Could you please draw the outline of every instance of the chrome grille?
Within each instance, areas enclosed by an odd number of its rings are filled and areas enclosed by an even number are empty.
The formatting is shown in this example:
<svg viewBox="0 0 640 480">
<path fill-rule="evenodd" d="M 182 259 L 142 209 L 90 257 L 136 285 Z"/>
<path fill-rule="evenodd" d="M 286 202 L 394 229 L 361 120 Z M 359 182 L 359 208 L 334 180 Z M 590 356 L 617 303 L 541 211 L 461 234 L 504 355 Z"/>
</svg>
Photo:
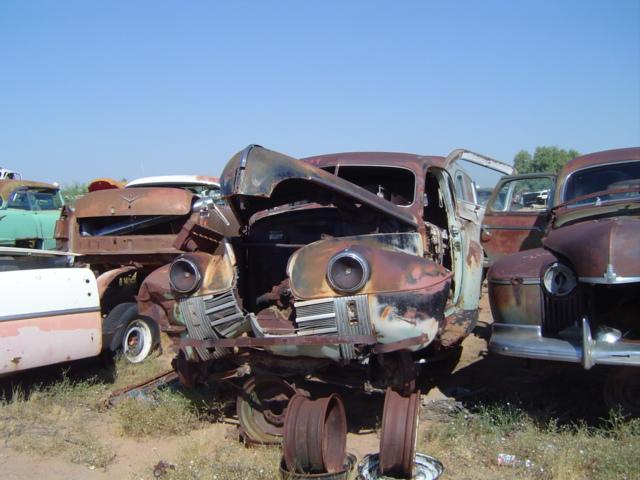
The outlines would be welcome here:
<svg viewBox="0 0 640 480">
<path fill-rule="evenodd" d="M 368 304 L 366 295 L 351 296 L 299 302 L 295 302 L 297 331 L 297 335 L 310 335 L 337 334 L 341 336 L 364 335 L 370 335 L 372 331 L 369 316 Z M 354 345 L 342 344 L 339 346 L 342 358 L 349 359 L 357 358 Z"/>
<path fill-rule="evenodd" d="M 204 340 L 225 337 L 236 337 L 250 328 L 248 321 L 237 303 L 232 291 L 221 293 L 223 294 L 184 298 L 179 301 L 179 308 L 186 325 L 188 333 L 190 338 Z M 229 349 L 223 348 L 208 349 L 195 346 L 196 353 L 204 360 L 217 359 L 229 353 Z"/>
<path fill-rule="evenodd" d="M 316 300 L 297 302 L 294 304 L 296 312 L 297 335 L 313 335 L 337 333 L 338 329 L 336 322 L 335 308 L 333 299 L 323 299 L 321 300 Z"/>
</svg>

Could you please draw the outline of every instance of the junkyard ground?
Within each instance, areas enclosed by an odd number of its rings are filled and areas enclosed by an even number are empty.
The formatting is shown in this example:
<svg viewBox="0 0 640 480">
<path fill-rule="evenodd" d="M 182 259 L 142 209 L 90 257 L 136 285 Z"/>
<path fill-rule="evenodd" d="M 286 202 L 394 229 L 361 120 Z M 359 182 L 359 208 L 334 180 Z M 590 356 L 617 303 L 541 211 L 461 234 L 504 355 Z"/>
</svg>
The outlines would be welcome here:
<svg viewBox="0 0 640 480">
<path fill-rule="evenodd" d="M 103 403 L 110 392 L 168 368 L 169 358 L 161 356 L 134 367 L 118 361 L 115 366 L 95 361 L 80 362 L 67 367 L 42 369 L 0 381 L 6 400 L 0 404 L 0 469 L 3 479 L 196 479 L 276 479 L 280 452 L 274 447 L 246 448 L 237 441 L 236 420 L 231 416 L 233 392 L 225 389 L 196 391 L 169 389 L 159 392 L 153 402 L 131 400 L 107 410 Z M 420 383 L 423 394 L 418 450 L 440 459 L 446 467 L 444 479 L 640 479 L 640 421 L 625 422 L 607 411 L 601 399 L 601 372 L 584 373 L 577 368 L 559 365 L 527 365 L 525 361 L 485 355 L 491 320 L 485 294 L 479 324 L 464 342 L 459 363 L 451 373 L 452 360 L 425 367 Z M 383 397 L 379 395 L 368 396 L 342 388 L 350 424 L 347 448 L 359 457 L 378 450 L 378 433 Z M 502 453 L 516 456 L 511 465 L 498 465 L 497 457 Z"/>
</svg>

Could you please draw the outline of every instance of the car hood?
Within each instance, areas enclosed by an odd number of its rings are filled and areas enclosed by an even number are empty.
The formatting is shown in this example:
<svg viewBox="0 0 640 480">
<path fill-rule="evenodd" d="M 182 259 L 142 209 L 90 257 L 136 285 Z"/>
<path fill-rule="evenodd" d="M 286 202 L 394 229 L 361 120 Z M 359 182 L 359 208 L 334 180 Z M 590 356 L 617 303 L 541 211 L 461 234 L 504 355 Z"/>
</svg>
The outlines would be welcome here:
<svg viewBox="0 0 640 480">
<path fill-rule="evenodd" d="M 586 221 L 562 227 L 551 231 L 543 240 L 543 245 L 550 250 L 561 255 L 571 262 L 581 280 L 590 283 L 622 283 L 640 280 L 640 251 L 637 244 L 640 233 L 640 219 L 636 217 L 616 217 Z"/>
<path fill-rule="evenodd" d="M 226 198 L 240 222 L 246 224 L 255 213 L 283 205 L 298 202 L 313 202 L 323 204 L 346 202 L 357 205 L 363 205 L 387 215 L 415 228 L 419 225 L 416 219 L 408 210 L 399 207 L 352 183 L 302 161 L 252 144 L 237 154 L 226 165 L 221 176 L 221 194 Z"/>
</svg>

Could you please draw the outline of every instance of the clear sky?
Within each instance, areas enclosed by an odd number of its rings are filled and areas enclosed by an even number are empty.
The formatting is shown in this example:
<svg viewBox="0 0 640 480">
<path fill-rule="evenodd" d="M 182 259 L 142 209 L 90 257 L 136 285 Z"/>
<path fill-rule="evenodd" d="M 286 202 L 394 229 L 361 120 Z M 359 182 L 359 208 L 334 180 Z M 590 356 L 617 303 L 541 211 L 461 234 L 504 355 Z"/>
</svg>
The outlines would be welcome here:
<svg viewBox="0 0 640 480">
<path fill-rule="evenodd" d="M 640 144 L 640 0 L 581 1 L 290 1 L 48 1 L 4 0 L 0 2 L 0 165 L 21 171 L 26 178 L 60 182 L 83 181 L 102 176 L 131 179 L 145 175 L 188 173 L 217 175 L 230 156 L 251 142 L 298 157 L 329 152 L 375 150 L 444 155 L 460 146 L 511 162 L 516 151 L 550 144 L 586 152 Z"/>
</svg>

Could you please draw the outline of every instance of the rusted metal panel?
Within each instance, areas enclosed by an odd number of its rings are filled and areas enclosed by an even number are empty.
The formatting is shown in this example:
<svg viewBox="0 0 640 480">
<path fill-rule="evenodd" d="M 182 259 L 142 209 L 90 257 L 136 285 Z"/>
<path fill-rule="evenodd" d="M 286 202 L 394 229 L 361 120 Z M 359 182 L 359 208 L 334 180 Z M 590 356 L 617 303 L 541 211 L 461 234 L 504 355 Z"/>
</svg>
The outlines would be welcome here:
<svg viewBox="0 0 640 480">
<path fill-rule="evenodd" d="M 179 216 L 190 214 L 194 194 L 181 189 L 156 187 L 158 188 L 135 188 L 104 190 L 95 192 L 80 198 L 76 203 L 75 214 L 77 218 L 98 217 L 154 215 Z"/>
<path fill-rule="evenodd" d="M 99 297 L 102 298 L 105 292 L 111 283 L 115 280 L 122 275 L 128 274 L 136 270 L 136 267 L 132 266 L 128 266 L 111 270 L 104 273 L 97 278 L 97 282 Z"/>
<path fill-rule="evenodd" d="M 615 217 L 606 219 L 590 220 L 585 221 L 550 231 L 543 241 L 545 247 L 569 259 L 579 277 L 605 277 L 608 272 L 622 278 L 637 278 L 640 274 L 640 217 Z"/>
<path fill-rule="evenodd" d="M 228 200 L 238 218 L 247 223 L 253 214 L 276 206 L 303 200 L 321 203 L 332 203 L 335 195 L 344 200 L 361 204 L 397 219 L 410 226 L 417 227 L 419 222 L 411 213 L 395 205 L 356 185 L 302 161 L 258 146 L 250 146 L 233 157 L 226 165 L 221 176 L 221 188 L 223 196 Z"/>
<path fill-rule="evenodd" d="M 457 345 L 473 331 L 477 323 L 478 317 L 478 310 L 461 310 L 455 312 L 450 315 L 446 316 L 440 328 L 439 337 L 440 335 L 440 345 L 446 348 Z"/>
<path fill-rule="evenodd" d="M 314 243 L 299 250 L 291 257 L 288 270 L 291 281 L 291 289 L 296 297 L 304 300 L 335 296 L 336 292 L 327 281 L 326 270 L 330 259 L 341 251 L 349 250 L 358 253 L 370 263 L 371 277 L 359 294 L 398 292 L 408 290 L 415 290 L 446 283 L 451 279 L 451 273 L 435 262 L 401 252 L 379 248 L 374 239 L 367 240 L 366 237 L 354 238 L 343 237 Z M 369 246 L 375 244 L 378 248 Z"/>
<path fill-rule="evenodd" d="M 513 213 L 502 215 L 488 213 L 484 216 L 482 228 L 483 232 L 481 237 L 483 248 L 489 259 L 490 265 L 504 256 L 520 251 L 540 247 L 548 221 L 547 213 L 535 214 L 517 214 Z"/>
<path fill-rule="evenodd" d="M 169 284 L 169 269 L 170 265 L 167 264 L 155 270 L 148 275 L 143 282 L 136 297 L 139 314 L 153 319 L 160 327 L 164 331 L 170 331 L 176 327 L 181 327 L 185 330 L 184 322 L 178 313 L 177 302 Z"/>
<path fill-rule="evenodd" d="M 407 348 L 413 351 L 423 348 L 436 339 L 444 313 L 445 306 L 449 292 L 450 283 L 447 282 L 415 290 L 369 296 L 369 306 L 374 330 L 378 338 L 378 342 L 384 344 L 393 343 L 403 339 L 426 336 L 427 340 L 420 344 Z"/>
</svg>

